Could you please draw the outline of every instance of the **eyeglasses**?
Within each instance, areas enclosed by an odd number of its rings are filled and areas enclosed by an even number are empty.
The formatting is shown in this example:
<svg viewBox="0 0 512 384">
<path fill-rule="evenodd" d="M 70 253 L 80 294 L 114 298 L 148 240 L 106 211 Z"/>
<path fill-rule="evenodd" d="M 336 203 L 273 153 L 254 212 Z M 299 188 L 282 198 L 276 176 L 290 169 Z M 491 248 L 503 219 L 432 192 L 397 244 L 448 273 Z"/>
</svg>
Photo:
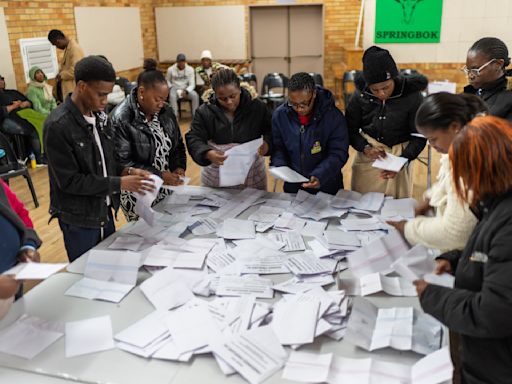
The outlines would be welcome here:
<svg viewBox="0 0 512 384">
<path fill-rule="evenodd" d="M 315 94 L 314 92 L 310 99 L 306 102 L 300 103 L 293 103 L 288 100 L 287 105 L 292 108 L 295 109 L 301 109 L 303 110 L 309 108 L 315 96 Z"/>
<path fill-rule="evenodd" d="M 496 60 L 497 59 L 491 59 L 491 60 L 487 62 L 480 67 L 475 69 L 471 69 L 467 68 L 467 66 L 462 67 L 461 69 L 465 74 L 467 76 L 471 75 L 470 74 L 476 77 L 480 76 L 482 70 L 490 64 Z"/>
</svg>

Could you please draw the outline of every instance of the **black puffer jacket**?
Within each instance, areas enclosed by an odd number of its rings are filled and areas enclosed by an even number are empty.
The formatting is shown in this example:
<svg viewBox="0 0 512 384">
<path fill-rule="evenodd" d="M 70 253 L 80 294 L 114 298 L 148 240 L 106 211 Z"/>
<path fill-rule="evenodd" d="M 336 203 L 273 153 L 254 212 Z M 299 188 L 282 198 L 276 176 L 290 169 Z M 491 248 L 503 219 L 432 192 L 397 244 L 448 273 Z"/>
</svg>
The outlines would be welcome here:
<svg viewBox="0 0 512 384">
<path fill-rule="evenodd" d="M 210 140 L 217 144 L 240 143 L 244 143 L 262 137 L 269 146 L 269 155 L 271 152 L 271 114 L 267 107 L 263 102 L 256 98 L 253 99 L 250 93 L 243 86 L 241 90 L 240 103 L 235 113 L 234 119 L 232 123 L 228 119 L 219 105 L 216 100 L 215 94 L 211 95 L 207 102 L 199 107 L 191 124 L 190 129 L 185 136 L 188 150 L 194 161 L 201 166 L 207 166 L 211 164 L 205 157 L 206 152 L 212 149 L 207 142 Z"/>
<path fill-rule="evenodd" d="M 395 81 L 395 88 L 391 97 L 383 103 L 369 91 L 364 82 L 357 81 L 358 88 L 351 98 L 346 111 L 346 117 L 350 138 L 350 143 L 357 151 L 362 152 L 365 146 L 369 144 L 364 137 L 360 134 L 360 130 L 367 134 L 381 143 L 391 147 L 397 144 L 409 141 L 401 156 L 411 160 L 415 159 L 421 152 L 426 144 L 426 140 L 415 136 L 411 136 L 411 133 L 417 133 L 415 125 L 415 115 L 423 99 L 420 91 L 427 87 L 428 82 L 427 78 L 421 75 L 414 75 L 406 78 L 398 77 Z"/>
<path fill-rule="evenodd" d="M 143 120 L 137 105 L 136 96 L 137 89 L 135 88 L 125 100 L 115 108 L 111 115 L 112 126 L 115 132 L 116 156 L 119 163 L 124 167 L 133 167 L 147 170 L 161 177 L 161 171 L 153 167 L 153 163 L 155 154 L 155 143 L 149 127 Z M 186 169 L 186 152 L 177 120 L 171 108 L 164 105 L 159 114 L 159 120 L 161 125 L 166 133 L 172 139 L 172 147 L 169 157 L 169 168 L 171 172 L 179 168 Z"/>
<path fill-rule="evenodd" d="M 507 90 L 507 80 L 505 76 L 502 77 L 480 89 L 476 89 L 471 85 L 466 86 L 464 89 L 464 93 L 474 94 L 482 98 L 486 103 L 489 109 L 490 114 L 496 116 L 512 121 L 512 91 Z"/>
<path fill-rule="evenodd" d="M 421 297 L 421 304 L 425 312 L 429 313 L 447 325 L 449 329 L 461 335 L 462 351 L 462 375 L 466 384 L 501 383 L 510 383 L 512 378 L 512 197 L 512 191 L 500 198 L 492 199 L 479 205 L 477 215 L 479 221 L 463 251 L 452 251 L 439 257 L 449 260 L 455 273 L 455 289 L 429 284 Z"/>
</svg>

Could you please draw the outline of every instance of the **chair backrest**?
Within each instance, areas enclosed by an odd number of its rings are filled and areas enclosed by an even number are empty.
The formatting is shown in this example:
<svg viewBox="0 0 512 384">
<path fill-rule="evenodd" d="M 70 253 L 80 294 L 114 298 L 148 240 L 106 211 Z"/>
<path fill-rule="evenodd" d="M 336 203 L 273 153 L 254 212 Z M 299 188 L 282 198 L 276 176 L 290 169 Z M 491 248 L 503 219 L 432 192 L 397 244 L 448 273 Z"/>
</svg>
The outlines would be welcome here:
<svg viewBox="0 0 512 384">
<path fill-rule="evenodd" d="M 323 78 L 321 74 L 319 73 L 309 73 L 309 74 L 313 79 L 316 85 L 318 85 L 323 86 L 324 84 Z"/>
<path fill-rule="evenodd" d="M 0 133 L 0 148 L 5 151 L 5 156 L 7 160 L 7 164 L 3 164 L 0 168 L 0 173 L 5 173 L 12 170 L 16 170 L 21 168 L 22 166 L 18 161 L 16 157 L 15 153 L 10 143 L 8 138 L 2 133 Z"/>
<path fill-rule="evenodd" d="M 419 73 L 416 69 L 407 68 L 405 69 L 401 69 L 399 74 L 405 77 L 416 75 L 420 74 Z"/>
<path fill-rule="evenodd" d="M 268 94 L 269 91 L 275 88 L 281 88 L 283 96 L 286 92 L 286 89 L 288 85 L 288 78 L 284 74 L 280 73 L 269 73 L 263 78 L 262 89 L 262 94 Z"/>
<path fill-rule="evenodd" d="M 350 99 L 356 88 L 355 80 L 357 76 L 361 74 L 362 71 L 356 70 L 349 70 L 351 71 L 346 71 L 343 76 L 342 85 L 342 89 L 344 100 L 345 106 L 347 106 Z"/>
</svg>

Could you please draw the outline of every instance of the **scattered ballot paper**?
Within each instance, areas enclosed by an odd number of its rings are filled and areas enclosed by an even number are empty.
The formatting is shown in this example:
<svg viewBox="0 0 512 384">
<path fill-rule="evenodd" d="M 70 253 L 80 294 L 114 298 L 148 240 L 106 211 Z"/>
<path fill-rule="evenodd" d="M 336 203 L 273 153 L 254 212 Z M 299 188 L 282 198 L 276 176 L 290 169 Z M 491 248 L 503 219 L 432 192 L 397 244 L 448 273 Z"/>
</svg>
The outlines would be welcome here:
<svg viewBox="0 0 512 384">
<path fill-rule="evenodd" d="M 272 280 L 260 277 L 256 275 L 232 276 L 224 275 L 220 277 L 216 291 L 216 295 L 221 296 L 234 296 L 253 295 L 258 298 L 273 298 Z"/>
<path fill-rule="evenodd" d="M 270 167 L 269 172 L 274 178 L 282 180 L 286 182 L 293 183 L 302 183 L 307 182 L 310 180 L 298 173 L 292 169 L 286 166 L 282 166 L 280 167 Z"/>
<path fill-rule="evenodd" d="M 16 356 L 27 359 L 31 359 L 36 356 L 64 335 L 64 328 L 63 324 L 50 322 L 36 317 L 24 314 L 14 322 L 0 331 L 0 352 Z"/>
<path fill-rule="evenodd" d="M 112 332 L 111 318 L 108 316 L 97 317 L 79 321 L 69 322 L 65 323 L 65 355 L 67 358 L 77 356 L 111 349 L 115 348 Z"/>
<path fill-rule="evenodd" d="M 403 157 L 396 156 L 390 153 L 386 153 L 386 157 L 375 160 L 372 164 L 373 167 L 389 171 L 395 172 L 399 172 L 402 168 L 408 161 L 408 159 Z"/>
<path fill-rule="evenodd" d="M 282 376 L 283 379 L 294 381 L 310 383 L 321 383 L 326 382 L 329 375 L 330 368 L 333 357 L 333 353 L 321 354 L 304 352 L 292 351 L 285 365 Z"/>
<path fill-rule="evenodd" d="M 29 263 L 21 263 L 1 274 L 4 275 L 14 275 L 15 280 L 43 280 L 56 273 L 68 265 L 67 263 L 41 263 L 31 262 Z"/>
</svg>

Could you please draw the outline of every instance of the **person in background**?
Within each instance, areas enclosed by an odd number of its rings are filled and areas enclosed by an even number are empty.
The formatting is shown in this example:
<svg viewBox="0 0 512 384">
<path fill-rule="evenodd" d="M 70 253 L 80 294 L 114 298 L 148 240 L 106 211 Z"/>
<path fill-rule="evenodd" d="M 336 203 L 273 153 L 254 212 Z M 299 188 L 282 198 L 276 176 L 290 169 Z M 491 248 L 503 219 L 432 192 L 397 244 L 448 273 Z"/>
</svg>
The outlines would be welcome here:
<svg viewBox="0 0 512 384">
<path fill-rule="evenodd" d="M 50 218 L 58 218 L 69 260 L 73 261 L 115 231 L 112 210 L 117 211 L 119 204 L 119 192 L 123 190 L 143 193 L 154 188 L 148 171 L 124 168 L 115 162 L 113 133 L 103 110 L 107 104 L 107 96 L 112 90 L 116 76 L 114 70 L 109 62 L 98 56 L 89 56 L 76 63 L 74 77 L 77 84 L 72 94 L 49 115 L 46 121 L 43 135 L 47 155 L 50 186 Z"/>
<path fill-rule="evenodd" d="M 203 50 L 200 58 L 201 64 L 195 68 L 196 74 L 196 82 L 198 94 L 202 96 L 205 91 L 211 87 L 211 78 L 215 72 L 221 69 L 226 68 L 230 68 L 226 66 L 217 62 L 213 62 L 212 55 L 211 51 L 207 50 Z"/>
<path fill-rule="evenodd" d="M 462 69 L 467 76 L 470 83 L 464 89 L 464 93 L 474 94 L 482 98 L 488 106 L 490 115 L 501 117 L 506 119 L 512 122 L 512 91 L 507 89 L 506 68 L 510 63 L 508 48 L 502 40 L 492 37 L 485 37 L 475 42 L 468 51 L 466 60 L 466 64 Z"/>
<path fill-rule="evenodd" d="M 273 147 L 271 159 L 271 167 L 287 166 L 310 180 L 304 184 L 291 183 L 284 183 L 284 191 L 288 193 L 295 193 L 300 189 L 304 189 L 310 193 L 316 193 L 320 191 L 331 194 L 336 194 L 338 190 L 343 188 L 343 178 L 341 170 L 348 159 L 348 151 L 349 141 L 346 123 L 343 114 L 335 105 L 334 97 L 331 92 L 324 88 L 315 84 L 313 79 L 308 73 L 298 72 L 291 77 L 288 86 L 288 102 L 281 105 L 274 111 L 272 118 L 272 137 Z"/>
<path fill-rule="evenodd" d="M 82 49 L 74 39 L 71 39 L 64 35 L 62 31 L 54 29 L 48 33 L 48 39 L 52 45 L 61 50 L 64 50 L 63 58 L 60 64 L 59 72 L 56 77 L 58 91 L 57 92 L 59 101 L 64 101 L 73 90 L 75 86 L 74 70 L 76 63 L 84 57 L 84 53 Z"/>
<path fill-rule="evenodd" d="M 467 124 L 454 139 L 449 151 L 453 182 L 457 196 L 470 206 L 477 216 L 478 222 L 463 250 L 456 250 L 440 255 L 436 260 L 436 273 L 450 273 L 455 275 L 455 284 L 453 288 L 428 283 L 421 279 L 415 282 L 422 309 L 447 326 L 450 331 L 460 334 L 462 350 L 461 359 L 462 367 L 461 371 L 462 383 L 469 384 L 494 383 L 509 383 L 512 376 L 512 329 L 509 322 L 512 317 L 512 252 L 512 137 L 512 125 L 506 120 L 493 116 L 477 117 Z"/>
<path fill-rule="evenodd" d="M 248 173 L 244 185 L 239 187 L 250 187 L 265 190 L 267 189 L 267 179 L 264 160 L 261 156 L 269 155 L 271 150 L 271 115 L 265 104 L 245 88 L 240 86 L 240 81 L 235 72 L 228 68 L 224 68 L 217 71 L 212 78 L 212 89 L 204 95 L 209 96 L 204 104 L 200 106 L 191 124 L 189 132 L 185 135 L 188 150 L 194 161 L 202 167 L 201 178 L 202 186 L 219 187 L 219 168 L 227 158 L 223 152 L 237 145 L 257 139 L 263 136 L 263 142 L 258 152 L 260 156 L 254 162 Z"/>
<path fill-rule="evenodd" d="M 412 193 L 412 177 L 408 163 L 397 173 L 372 167 L 373 162 L 389 153 L 406 158 L 409 163 L 418 157 L 426 143 L 425 139 L 412 135 L 417 133 L 414 118 L 423 98 L 420 92 L 427 87 L 428 81 L 423 75 L 411 75 L 406 78 L 400 76 L 395 62 L 389 51 L 373 45 L 365 51 L 363 57 L 363 79 L 358 79 L 357 88 L 350 100 L 346 110 L 346 115 L 351 145 L 357 152 L 352 167 L 352 190 L 362 193 L 371 192 L 381 192 L 396 198 L 410 197 Z"/>
<path fill-rule="evenodd" d="M 176 63 L 169 67 L 167 71 L 167 78 L 170 84 L 170 102 L 176 116 L 178 116 L 178 100 L 183 99 L 190 100 L 192 104 L 192 117 L 193 117 L 199 105 L 199 97 L 195 89 L 195 72 L 193 68 L 187 64 L 185 54 L 177 54 Z"/>
<path fill-rule="evenodd" d="M 146 59 L 144 63 L 144 69 L 137 78 L 137 86 L 130 94 L 111 114 L 112 122 L 115 133 L 116 152 L 118 164 L 128 169 L 137 168 L 143 169 L 162 178 L 165 185 L 179 185 L 183 183 L 182 179 L 185 175 L 186 165 L 186 152 L 178 123 L 172 109 L 166 103 L 169 96 L 169 87 L 163 74 L 158 70 L 156 60 Z M 121 206 L 128 221 L 138 220 L 138 216 L 134 211 L 136 199 L 132 191 L 122 191 L 121 196 Z M 155 204 L 162 200 L 170 193 L 170 189 L 161 189 L 154 203 Z"/>
<path fill-rule="evenodd" d="M 456 249 L 463 249 L 477 221 L 468 204 L 464 203 L 457 197 L 452 181 L 452 175 L 448 157 L 448 151 L 451 144 L 463 127 L 476 116 L 487 113 L 487 107 L 481 99 L 473 95 L 465 94 L 458 95 L 442 92 L 428 96 L 421 105 L 416 115 L 416 125 L 417 129 L 441 155 L 441 164 L 437 178 L 437 182 L 424 194 L 425 200 L 416 207 L 416 218 L 408 221 L 388 222 L 404 235 L 405 239 L 412 245 L 421 244 L 429 248 L 437 249 L 445 252 Z M 435 210 L 436 217 L 424 216 L 433 209 Z"/>
<path fill-rule="evenodd" d="M 31 102 L 34 110 L 46 116 L 57 106 L 55 98 L 53 96 L 53 87 L 46 82 L 47 78 L 44 72 L 38 66 L 33 66 L 28 73 L 31 80 L 29 83 L 27 93 L 27 97 Z"/>
<path fill-rule="evenodd" d="M 46 116 L 33 110 L 31 102 L 21 93 L 13 89 L 6 89 L 5 79 L 0 74 L 0 130 L 9 135 L 23 135 L 27 144 L 27 153 L 17 155 L 28 157 L 32 151 L 35 156 L 36 162 L 42 164 L 41 147 L 41 143 L 37 128 L 42 134 L 42 126 Z"/>
</svg>

